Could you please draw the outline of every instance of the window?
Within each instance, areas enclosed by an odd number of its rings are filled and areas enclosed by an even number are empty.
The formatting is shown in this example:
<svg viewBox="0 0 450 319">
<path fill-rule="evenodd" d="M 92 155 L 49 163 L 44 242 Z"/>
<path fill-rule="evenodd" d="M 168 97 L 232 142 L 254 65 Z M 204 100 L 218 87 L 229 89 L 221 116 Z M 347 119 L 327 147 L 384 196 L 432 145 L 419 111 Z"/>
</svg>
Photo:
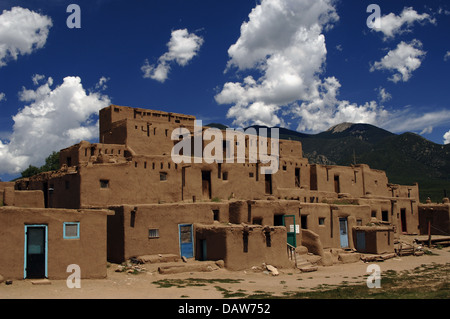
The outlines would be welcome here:
<svg viewBox="0 0 450 319">
<path fill-rule="evenodd" d="M 324 225 L 325 223 L 325 218 L 321 217 L 320 216 L 318 222 L 319 220 L 319 225 Z"/>
<path fill-rule="evenodd" d="M 109 188 L 109 180 L 100 180 L 100 187 L 106 189 L 104 188 Z"/>
<path fill-rule="evenodd" d="M 167 179 L 167 173 L 165 172 L 160 172 L 160 181 L 166 181 Z"/>
<path fill-rule="evenodd" d="M 383 210 L 382 213 L 382 221 L 388 222 L 389 220 L 388 216 L 388 214 L 389 216 L 388 211 Z"/>
<path fill-rule="evenodd" d="M 63 225 L 63 238 L 66 239 L 79 239 L 80 237 L 80 223 L 78 222 L 64 222 Z"/>
<path fill-rule="evenodd" d="M 301 228 L 303 229 L 307 229 L 307 215 L 301 215 Z"/>
<path fill-rule="evenodd" d="M 252 172 L 250 172 L 249 175 L 250 178 L 253 178 L 254 177 L 254 173 Z"/>
<path fill-rule="evenodd" d="M 358 219 L 356 220 L 357 226 L 362 226 L 362 219 Z"/>
<path fill-rule="evenodd" d="M 371 211 L 371 216 L 372 218 L 376 218 L 377 216 L 377 212 L 378 211 L 375 210 Z"/>
<path fill-rule="evenodd" d="M 219 212 L 221 211 L 217 210 L 213 210 L 213 220 L 218 221 L 219 221 Z"/>
<path fill-rule="evenodd" d="M 150 230 L 149 228 L 148 234 L 148 238 L 159 238 L 159 229 L 157 229 L 151 228 Z"/>
<path fill-rule="evenodd" d="M 228 172 L 223 172 L 222 177 L 223 180 L 228 180 Z"/>
</svg>

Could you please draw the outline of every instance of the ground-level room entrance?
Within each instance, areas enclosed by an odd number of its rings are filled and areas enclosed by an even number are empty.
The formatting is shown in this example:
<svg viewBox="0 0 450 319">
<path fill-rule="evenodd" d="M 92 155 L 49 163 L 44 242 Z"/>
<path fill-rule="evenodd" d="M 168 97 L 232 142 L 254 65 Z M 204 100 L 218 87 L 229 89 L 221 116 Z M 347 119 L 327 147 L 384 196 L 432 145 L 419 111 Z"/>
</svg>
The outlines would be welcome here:
<svg viewBox="0 0 450 319">
<path fill-rule="evenodd" d="M 48 277 L 47 271 L 48 251 L 48 225 L 25 225 L 25 236 L 24 259 L 24 278 L 44 278 Z"/>
<path fill-rule="evenodd" d="M 193 258 L 194 256 L 193 232 L 193 225 L 191 224 L 180 224 L 179 226 L 178 224 L 179 230 L 179 231 L 180 254 L 186 258 Z"/>
</svg>

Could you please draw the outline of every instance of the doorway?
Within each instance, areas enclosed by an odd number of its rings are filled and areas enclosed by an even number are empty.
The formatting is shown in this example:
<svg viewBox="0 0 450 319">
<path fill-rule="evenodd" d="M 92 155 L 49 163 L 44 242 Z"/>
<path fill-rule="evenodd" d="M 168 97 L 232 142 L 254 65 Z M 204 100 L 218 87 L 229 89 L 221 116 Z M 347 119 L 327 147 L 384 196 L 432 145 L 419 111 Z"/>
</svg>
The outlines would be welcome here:
<svg viewBox="0 0 450 319">
<path fill-rule="evenodd" d="M 202 189 L 203 199 L 211 199 L 211 171 L 202 171 Z"/>
<path fill-rule="evenodd" d="M 47 260 L 48 244 L 47 235 L 48 237 L 47 225 L 25 225 L 24 270 L 24 278 L 47 278 Z"/>
<path fill-rule="evenodd" d="M 336 193 L 340 193 L 340 186 L 339 175 L 334 175 L 334 185 L 335 191 Z"/>
<path fill-rule="evenodd" d="M 179 234 L 180 250 L 180 254 L 186 258 L 192 258 L 194 255 L 193 234 L 193 225 L 191 224 L 180 224 L 179 227 Z"/>
<path fill-rule="evenodd" d="M 406 209 L 402 208 L 401 211 L 401 228 L 403 233 L 406 233 L 407 232 L 406 217 Z"/>
<path fill-rule="evenodd" d="M 348 238 L 348 230 L 347 219 L 346 217 L 344 218 L 339 218 L 340 237 L 340 240 L 341 248 L 347 248 L 349 247 Z"/>
<path fill-rule="evenodd" d="M 300 188 L 300 168 L 295 168 L 295 186 L 296 188 Z"/>
<path fill-rule="evenodd" d="M 265 193 L 268 194 L 272 194 L 272 175 L 267 173 L 265 175 Z"/>
</svg>

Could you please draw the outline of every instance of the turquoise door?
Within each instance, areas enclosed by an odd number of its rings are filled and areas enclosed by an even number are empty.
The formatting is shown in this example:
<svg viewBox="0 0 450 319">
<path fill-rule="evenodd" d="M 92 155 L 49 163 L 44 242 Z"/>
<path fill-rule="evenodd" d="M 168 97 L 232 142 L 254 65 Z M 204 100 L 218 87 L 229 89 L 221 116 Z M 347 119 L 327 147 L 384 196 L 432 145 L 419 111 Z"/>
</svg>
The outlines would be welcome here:
<svg viewBox="0 0 450 319">
<path fill-rule="evenodd" d="M 47 237 L 47 225 L 25 225 L 25 236 L 24 259 L 24 278 L 47 278 L 47 254 L 48 250 Z"/>
<path fill-rule="evenodd" d="M 347 219 L 348 218 L 339 218 L 340 236 L 340 240 L 341 248 L 347 248 L 349 247 L 348 240 L 347 220 Z"/>
<path fill-rule="evenodd" d="M 193 233 L 193 228 L 192 224 L 180 224 L 179 227 L 179 232 L 180 252 L 181 256 L 183 256 L 187 258 L 191 258 L 194 256 Z"/>
</svg>

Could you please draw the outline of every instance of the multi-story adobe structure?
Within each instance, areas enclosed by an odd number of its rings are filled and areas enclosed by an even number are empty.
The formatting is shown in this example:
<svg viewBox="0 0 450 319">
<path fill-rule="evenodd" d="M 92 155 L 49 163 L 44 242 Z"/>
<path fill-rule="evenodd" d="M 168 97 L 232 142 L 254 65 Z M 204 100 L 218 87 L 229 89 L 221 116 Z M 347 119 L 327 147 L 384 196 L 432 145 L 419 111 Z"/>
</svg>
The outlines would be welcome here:
<svg viewBox="0 0 450 319">
<path fill-rule="evenodd" d="M 112 209 L 116 214 L 107 216 L 108 260 L 122 261 L 133 256 L 168 253 L 204 260 L 223 260 L 229 269 L 240 269 L 262 262 L 268 262 L 282 267 L 287 265 L 286 241 L 291 247 L 304 245 L 312 252 L 321 254 L 324 248 L 362 248 L 363 239 L 357 246 L 357 227 L 367 225 L 375 219 L 386 226 L 383 230 L 384 240 L 392 247 L 394 237 L 401 233 L 418 233 L 418 185 L 406 186 L 390 184 L 384 171 L 371 169 L 368 165 L 336 166 L 310 164 L 302 155 L 301 142 L 271 138 L 255 140 L 255 136 L 246 132 L 237 132 L 232 140 L 227 138 L 225 130 L 208 131 L 222 140 L 211 154 L 224 153 L 223 161 L 211 161 L 201 155 L 183 153 L 184 162 L 175 161 L 172 153 L 175 145 L 186 138 L 195 150 L 196 120 L 194 116 L 112 105 L 100 111 L 100 144 L 84 141 L 60 151 L 60 169 L 16 181 L 15 190 L 43 190 L 45 207 L 71 209 Z M 262 168 L 268 165 L 259 160 L 252 160 L 254 143 L 258 143 L 258 149 L 263 145 L 271 155 L 278 149 L 277 168 L 270 174 L 261 174 Z M 205 151 L 215 139 L 202 139 L 200 149 Z M 209 128 L 200 126 L 200 133 L 204 134 Z"/>
</svg>

